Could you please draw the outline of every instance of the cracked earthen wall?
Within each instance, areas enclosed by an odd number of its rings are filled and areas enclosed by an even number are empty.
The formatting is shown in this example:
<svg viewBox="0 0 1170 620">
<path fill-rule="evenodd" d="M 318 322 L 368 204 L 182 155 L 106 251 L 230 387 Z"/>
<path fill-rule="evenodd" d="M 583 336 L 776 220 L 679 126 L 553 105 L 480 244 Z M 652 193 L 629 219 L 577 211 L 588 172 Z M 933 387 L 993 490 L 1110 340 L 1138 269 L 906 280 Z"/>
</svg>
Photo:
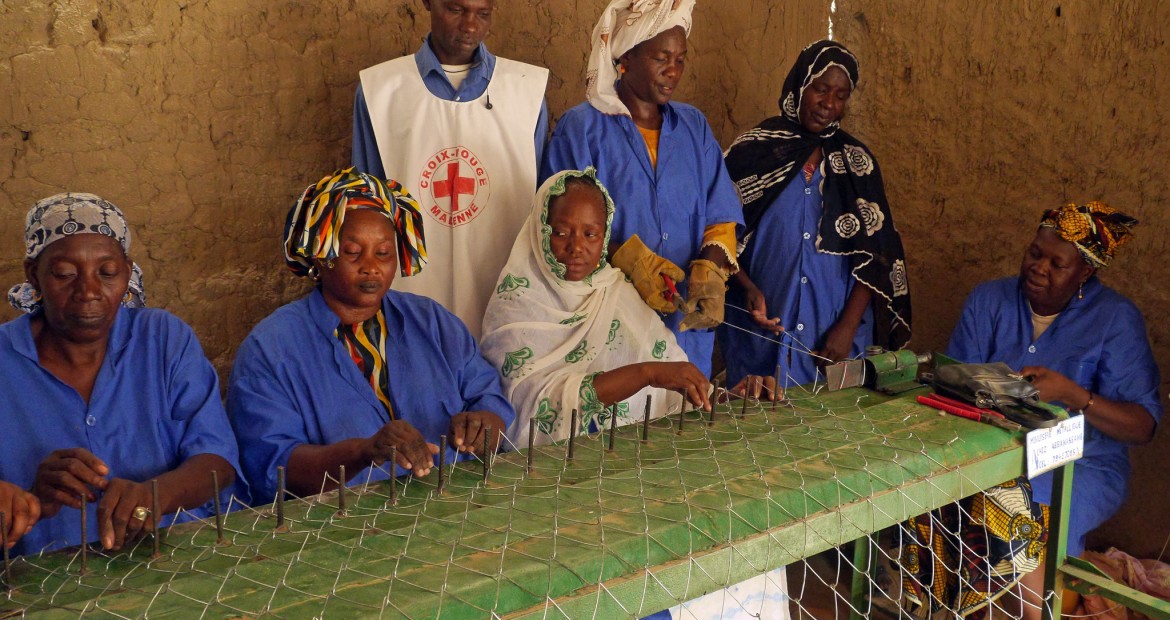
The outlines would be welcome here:
<svg viewBox="0 0 1170 620">
<path fill-rule="evenodd" d="M 353 93 L 359 69 L 416 49 L 429 24 L 420 0 L 6 0 L 0 11 L 0 284 L 20 281 L 23 214 L 36 199 L 65 190 L 97 192 L 125 209 L 135 234 L 133 254 L 145 271 L 151 305 L 165 307 L 190 322 L 211 358 L 225 379 L 236 347 L 254 324 L 276 307 L 305 293 L 305 285 L 286 274 L 278 250 L 284 212 L 304 185 L 348 161 Z M 1163 259 L 1168 233 L 1166 158 L 1159 153 L 1169 137 L 1163 103 L 1170 97 L 1170 9 L 1156 1 L 942 2 L 838 0 L 832 15 L 829 0 L 701 0 L 696 13 L 688 75 L 676 98 L 702 108 L 723 145 L 774 110 L 780 82 L 801 46 L 825 35 L 831 16 L 835 35 L 861 57 L 862 79 L 844 126 L 867 142 L 880 159 L 896 219 L 907 244 L 915 304 L 916 350 L 942 348 L 967 293 L 979 281 L 1014 273 L 1041 209 L 1068 200 L 1105 199 L 1143 219 L 1137 238 L 1103 279 L 1136 301 L 1146 314 L 1159 363 L 1170 375 L 1170 338 L 1162 320 L 1170 309 Z M 508 0 L 500 3 L 490 46 L 501 55 L 551 68 L 548 101 L 553 118 L 582 99 L 588 33 L 606 0 Z M 1138 553 L 1155 553 L 1166 533 L 1147 524 L 1170 522 L 1164 433 L 1154 445 L 1135 451 L 1134 497 L 1102 537 Z M 0 308 L 0 321 L 16 314 Z"/>
</svg>

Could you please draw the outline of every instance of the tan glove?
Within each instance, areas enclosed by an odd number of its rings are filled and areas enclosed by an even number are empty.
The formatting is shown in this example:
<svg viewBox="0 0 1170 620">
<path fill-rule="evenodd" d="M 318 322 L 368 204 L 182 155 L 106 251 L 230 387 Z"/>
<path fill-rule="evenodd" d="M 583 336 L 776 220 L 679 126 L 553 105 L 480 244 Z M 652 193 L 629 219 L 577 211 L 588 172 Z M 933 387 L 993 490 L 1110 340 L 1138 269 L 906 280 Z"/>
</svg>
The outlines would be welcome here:
<svg viewBox="0 0 1170 620">
<path fill-rule="evenodd" d="M 643 300 L 653 309 L 659 312 L 671 313 L 677 310 L 668 297 L 670 293 L 661 275 L 666 275 L 676 282 L 682 281 L 686 274 L 672 262 L 657 255 L 642 242 L 637 235 L 633 235 L 614 252 L 610 262 L 630 279 Z"/>
<path fill-rule="evenodd" d="M 724 321 L 724 302 L 728 273 L 712 261 L 700 259 L 691 262 L 691 271 L 688 283 L 688 313 L 679 326 L 682 331 L 697 329 L 712 329 Z"/>
</svg>

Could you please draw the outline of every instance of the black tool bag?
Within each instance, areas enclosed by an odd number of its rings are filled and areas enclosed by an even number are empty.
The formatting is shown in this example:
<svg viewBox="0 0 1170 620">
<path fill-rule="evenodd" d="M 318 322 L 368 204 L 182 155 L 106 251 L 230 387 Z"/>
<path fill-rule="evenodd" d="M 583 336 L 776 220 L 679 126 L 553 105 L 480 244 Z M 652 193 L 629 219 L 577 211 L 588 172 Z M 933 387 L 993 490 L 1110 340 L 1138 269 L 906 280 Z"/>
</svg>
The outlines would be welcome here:
<svg viewBox="0 0 1170 620">
<path fill-rule="evenodd" d="M 937 367 L 934 372 L 933 385 L 938 393 L 987 409 L 995 409 L 1009 419 L 1025 427 L 1034 429 L 1055 426 L 1059 421 L 1058 415 L 1041 405 L 1038 390 L 1024 377 L 1016 373 L 1004 362 L 985 364 L 951 364 Z"/>
</svg>

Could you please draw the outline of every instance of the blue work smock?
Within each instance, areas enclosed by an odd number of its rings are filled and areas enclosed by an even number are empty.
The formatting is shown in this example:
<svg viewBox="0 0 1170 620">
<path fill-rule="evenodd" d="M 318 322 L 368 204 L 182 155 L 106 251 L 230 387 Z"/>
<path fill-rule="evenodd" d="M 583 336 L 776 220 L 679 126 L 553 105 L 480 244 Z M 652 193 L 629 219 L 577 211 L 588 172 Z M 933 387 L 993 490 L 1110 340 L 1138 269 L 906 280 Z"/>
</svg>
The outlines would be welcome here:
<svg viewBox="0 0 1170 620">
<path fill-rule="evenodd" d="M 699 258 L 704 232 L 709 225 L 731 222 L 742 224 L 742 209 L 722 158 L 722 153 L 702 112 L 687 104 L 669 103 L 662 108 L 663 122 L 659 140 L 657 166 L 652 166 L 644 139 L 632 119 L 625 115 L 604 115 L 586 102 L 567 111 L 560 119 L 547 147 L 541 171 L 541 182 L 559 171 L 593 166 L 615 203 L 611 241 L 619 245 L 635 234 L 653 251 L 689 272 L 689 262 Z M 713 330 L 678 331 L 683 314 L 675 313 L 663 317 L 691 362 L 709 376 L 714 339 Z M 678 288 L 684 296 L 688 293 L 685 283 Z"/>
</svg>

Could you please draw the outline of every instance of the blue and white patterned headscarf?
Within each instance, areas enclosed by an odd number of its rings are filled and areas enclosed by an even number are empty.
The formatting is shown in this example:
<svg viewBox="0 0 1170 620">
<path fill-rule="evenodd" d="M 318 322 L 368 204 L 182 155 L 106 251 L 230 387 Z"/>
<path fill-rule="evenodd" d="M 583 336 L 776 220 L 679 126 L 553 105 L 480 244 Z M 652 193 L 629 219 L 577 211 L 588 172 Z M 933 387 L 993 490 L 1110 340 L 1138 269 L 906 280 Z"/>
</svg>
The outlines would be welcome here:
<svg viewBox="0 0 1170 620">
<path fill-rule="evenodd" d="M 128 253 L 130 245 L 130 232 L 121 210 L 111 203 L 95 195 L 87 193 L 62 193 L 38 201 L 27 214 L 25 227 L 26 259 L 35 260 L 52 243 L 76 234 L 101 234 L 115 239 L 121 246 L 124 253 Z M 9 303 L 19 310 L 28 313 L 36 312 L 43 304 L 40 293 L 27 281 L 11 288 L 8 294 Z M 142 272 L 137 264 L 133 264 L 127 293 L 121 305 L 128 307 L 141 307 L 145 305 L 145 293 L 142 283 Z"/>
</svg>

